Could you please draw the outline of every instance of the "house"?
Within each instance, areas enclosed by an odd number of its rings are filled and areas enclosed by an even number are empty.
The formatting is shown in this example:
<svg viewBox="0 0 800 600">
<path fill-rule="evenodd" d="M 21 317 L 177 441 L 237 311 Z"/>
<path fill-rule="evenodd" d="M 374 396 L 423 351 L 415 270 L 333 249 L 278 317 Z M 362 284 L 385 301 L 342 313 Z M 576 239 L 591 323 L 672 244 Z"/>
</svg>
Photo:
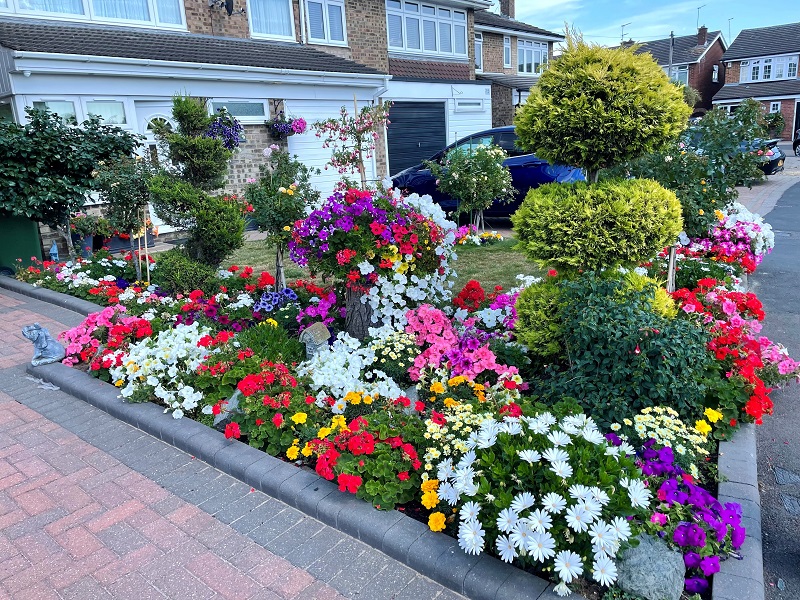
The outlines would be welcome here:
<svg viewBox="0 0 800 600">
<path fill-rule="evenodd" d="M 714 96 L 713 104 L 732 111 L 744 98 L 752 98 L 760 101 L 769 113 L 781 112 L 786 124 L 782 134 L 784 140 L 792 140 L 792 134 L 800 128 L 800 78 L 798 74 L 798 59 L 800 55 L 800 22 L 760 28 L 742 30 L 725 53 L 723 59 L 727 67 L 724 87 Z"/>
<path fill-rule="evenodd" d="M 695 106 L 695 115 L 702 114 L 712 107 L 712 99 L 724 83 L 724 66 L 722 58 L 727 46 L 720 31 L 709 32 L 706 26 L 701 26 L 696 35 L 681 36 L 661 39 L 640 43 L 637 53 L 650 53 L 659 65 L 668 73 L 671 64 L 672 72 L 667 74 L 674 80 L 695 89 L 700 93 L 701 99 Z M 670 42 L 672 41 L 672 51 L 670 52 Z"/>
<path fill-rule="evenodd" d="M 536 83 L 541 72 L 553 57 L 553 44 L 564 40 L 564 36 L 515 20 L 515 0 L 502 0 L 500 4 L 500 13 L 496 14 L 485 10 L 475 11 L 475 69 L 477 79 L 491 83 L 492 127 L 511 125 L 517 107 L 524 103 L 532 86 Z"/>
</svg>

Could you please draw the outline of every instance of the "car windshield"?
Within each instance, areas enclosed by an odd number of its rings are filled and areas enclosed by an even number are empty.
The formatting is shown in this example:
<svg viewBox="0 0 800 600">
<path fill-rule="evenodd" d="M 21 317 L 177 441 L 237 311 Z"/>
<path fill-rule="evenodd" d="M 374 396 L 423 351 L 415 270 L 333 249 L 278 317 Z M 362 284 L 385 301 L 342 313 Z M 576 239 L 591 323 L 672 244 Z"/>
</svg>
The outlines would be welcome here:
<svg viewBox="0 0 800 600">
<path fill-rule="evenodd" d="M 460 152 L 471 152 L 479 146 L 482 145 L 489 146 L 494 143 L 494 137 L 490 134 L 485 134 L 481 135 L 474 135 L 459 141 L 454 146 L 447 150 L 446 156 L 450 157 L 452 154 Z"/>
</svg>

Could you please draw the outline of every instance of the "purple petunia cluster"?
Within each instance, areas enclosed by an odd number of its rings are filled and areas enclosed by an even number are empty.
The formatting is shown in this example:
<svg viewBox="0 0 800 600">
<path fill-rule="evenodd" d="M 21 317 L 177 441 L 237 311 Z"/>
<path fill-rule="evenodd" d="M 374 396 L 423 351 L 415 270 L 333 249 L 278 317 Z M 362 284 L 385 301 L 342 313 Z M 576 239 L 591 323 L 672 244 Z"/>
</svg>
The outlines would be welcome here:
<svg viewBox="0 0 800 600">
<path fill-rule="evenodd" d="M 264 292 L 259 300 L 253 306 L 253 312 L 259 314 L 266 312 L 272 312 L 290 303 L 298 300 L 297 294 L 291 288 L 285 288 L 279 292 Z"/>
<path fill-rule="evenodd" d="M 232 151 L 238 148 L 243 139 L 244 128 L 238 120 L 223 109 L 220 109 L 215 117 L 209 125 L 204 137 L 217 139 L 221 140 L 226 149 Z"/>
</svg>

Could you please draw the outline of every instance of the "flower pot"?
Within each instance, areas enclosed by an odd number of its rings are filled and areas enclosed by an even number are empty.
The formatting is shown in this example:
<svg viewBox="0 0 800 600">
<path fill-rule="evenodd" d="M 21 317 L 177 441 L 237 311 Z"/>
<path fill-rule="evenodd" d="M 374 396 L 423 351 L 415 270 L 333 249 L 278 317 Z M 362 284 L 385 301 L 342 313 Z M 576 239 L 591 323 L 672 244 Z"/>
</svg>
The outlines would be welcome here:
<svg viewBox="0 0 800 600">
<path fill-rule="evenodd" d="M 72 242 L 80 256 L 84 258 L 90 258 L 93 253 L 93 235 L 83 237 L 77 234 L 71 234 Z"/>
<path fill-rule="evenodd" d="M 124 239 L 119 236 L 113 236 L 105 241 L 105 245 L 111 253 L 129 251 L 131 247 L 129 239 Z M 147 247 L 153 247 L 155 244 L 155 237 L 151 232 L 147 232 Z M 134 248 L 138 248 L 138 242 L 134 239 Z"/>
</svg>

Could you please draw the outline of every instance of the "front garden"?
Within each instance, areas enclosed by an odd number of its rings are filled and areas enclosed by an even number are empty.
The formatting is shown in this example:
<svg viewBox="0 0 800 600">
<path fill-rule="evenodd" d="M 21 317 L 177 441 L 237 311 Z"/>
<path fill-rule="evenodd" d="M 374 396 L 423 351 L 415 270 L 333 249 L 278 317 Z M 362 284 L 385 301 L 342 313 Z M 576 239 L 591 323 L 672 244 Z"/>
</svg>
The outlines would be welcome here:
<svg viewBox="0 0 800 600">
<path fill-rule="evenodd" d="M 589 181 L 531 190 L 513 220 L 516 240 L 501 240 L 458 225 L 427 197 L 405 196 L 387 181 L 372 189 L 363 179 L 363 157 L 370 153 L 371 135 L 385 118 L 385 106 L 324 125 L 355 143 L 336 155 L 336 167 L 362 176 L 323 200 L 308 184 L 309 170 L 278 146 L 265 150 L 262 177 L 240 198 L 214 196 L 236 136 L 236 125 L 216 117 L 214 130 L 188 98 L 175 99 L 178 130 L 161 132 L 172 161 L 183 169 L 144 173 L 133 160 L 121 164 L 142 181 L 161 218 L 190 232 L 186 247 L 151 257 L 135 251 L 21 266 L 20 280 L 91 300 L 106 307 L 63 335 L 67 363 L 115 386 L 125 402 L 157 402 L 176 419 L 193 418 L 265 452 L 310 469 L 380 510 L 401 509 L 443 535 L 452 535 L 466 554 L 488 553 L 554 581 L 556 592 L 622 598 L 617 582 L 633 593 L 623 555 L 646 539 L 683 559 L 683 583 L 663 596 L 707 596 L 721 561 L 736 559 L 745 539 L 741 506 L 716 501 L 716 443 L 730 438 L 742 423 L 760 423 L 772 413 L 771 391 L 799 377 L 800 367 L 782 346 L 760 335 L 763 307 L 744 282 L 775 244 L 770 225 L 735 202 L 731 172 L 678 140 L 689 113 L 681 94 L 652 60 L 629 51 L 593 48 L 571 38 L 569 48 L 546 72 L 517 119 L 520 141 L 545 159 L 581 166 Z M 259 257 L 242 245 L 243 216 L 250 213 L 270 236 Z M 104 188 L 110 206 L 131 201 L 110 184 Z M 260 260 L 257 269 L 230 258 L 236 251 Z M 465 203 L 478 224 L 481 204 Z M 640 168 L 640 179 L 614 177 Z"/>
</svg>

